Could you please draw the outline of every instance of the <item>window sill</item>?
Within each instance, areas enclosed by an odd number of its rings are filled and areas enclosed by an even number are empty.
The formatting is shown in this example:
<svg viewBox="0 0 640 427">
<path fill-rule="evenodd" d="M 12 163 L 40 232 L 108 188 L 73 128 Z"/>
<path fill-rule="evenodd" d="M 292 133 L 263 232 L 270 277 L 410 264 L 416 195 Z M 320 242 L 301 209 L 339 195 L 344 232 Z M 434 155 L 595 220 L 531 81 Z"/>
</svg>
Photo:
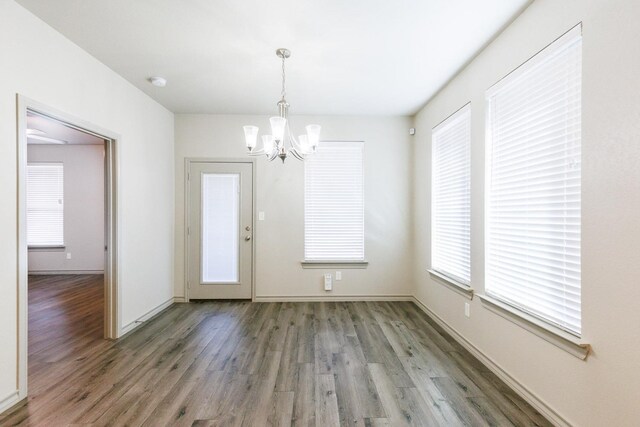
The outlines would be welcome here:
<svg viewBox="0 0 640 427">
<path fill-rule="evenodd" d="M 63 251 L 67 248 L 66 247 L 65 245 L 54 245 L 50 246 L 28 246 L 28 251 Z"/>
<path fill-rule="evenodd" d="M 586 360 L 591 351 L 591 345 L 580 342 L 580 339 L 535 317 L 513 307 L 495 298 L 485 295 L 479 295 L 485 308 L 538 336 L 561 349 L 582 360 Z"/>
<path fill-rule="evenodd" d="M 474 291 L 471 287 L 458 282 L 450 278 L 445 275 L 434 270 L 428 269 L 427 271 L 436 282 L 446 286 L 458 293 L 472 300 L 474 295 Z"/>
<path fill-rule="evenodd" d="M 333 261 L 330 260 L 326 261 L 301 261 L 302 268 L 307 269 L 316 269 L 333 268 L 356 269 L 366 269 L 368 265 L 368 261 L 361 260 L 357 261 Z"/>
</svg>

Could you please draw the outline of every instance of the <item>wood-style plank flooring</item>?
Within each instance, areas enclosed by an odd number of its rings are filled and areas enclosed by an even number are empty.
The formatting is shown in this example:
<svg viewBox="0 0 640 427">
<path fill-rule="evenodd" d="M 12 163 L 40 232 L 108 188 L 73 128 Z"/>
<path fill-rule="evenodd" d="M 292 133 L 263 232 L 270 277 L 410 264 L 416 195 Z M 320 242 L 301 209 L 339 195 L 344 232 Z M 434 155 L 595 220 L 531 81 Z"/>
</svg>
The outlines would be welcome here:
<svg viewBox="0 0 640 427">
<path fill-rule="evenodd" d="M 423 425 L 428 426 L 487 425 L 550 426 L 546 420 L 428 318 L 420 309 L 410 302 L 291 303 L 209 302 L 174 305 L 119 341 L 102 341 L 102 276 L 30 277 L 30 350 L 29 373 L 30 395 L 27 403 L 0 418 L 0 425 L 61 426 L 69 425 L 158 426 L 336 426 L 340 425 L 385 426 Z"/>
</svg>

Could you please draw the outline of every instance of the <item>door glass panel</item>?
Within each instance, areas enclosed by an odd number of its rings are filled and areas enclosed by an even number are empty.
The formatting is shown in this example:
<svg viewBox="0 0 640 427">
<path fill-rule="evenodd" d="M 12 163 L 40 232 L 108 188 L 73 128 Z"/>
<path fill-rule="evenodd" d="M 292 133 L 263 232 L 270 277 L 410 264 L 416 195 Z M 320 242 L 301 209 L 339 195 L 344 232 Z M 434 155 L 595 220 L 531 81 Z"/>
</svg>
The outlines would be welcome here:
<svg viewBox="0 0 640 427">
<path fill-rule="evenodd" d="M 201 252 L 202 278 L 202 283 L 239 283 L 239 190 L 240 174 L 231 174 L 205 173 L 202 177 L 202 248 Z"/>
</svg>

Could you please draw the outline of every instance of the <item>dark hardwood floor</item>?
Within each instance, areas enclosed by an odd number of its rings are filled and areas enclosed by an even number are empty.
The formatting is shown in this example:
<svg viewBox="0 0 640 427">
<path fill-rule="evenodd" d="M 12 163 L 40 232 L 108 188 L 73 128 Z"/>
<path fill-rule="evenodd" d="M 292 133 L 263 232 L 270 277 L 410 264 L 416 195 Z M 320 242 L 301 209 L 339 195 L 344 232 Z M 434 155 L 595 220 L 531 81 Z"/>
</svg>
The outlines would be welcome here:
<svg viewBox="0 0 640 427">
<path fill-rule="evenodd" d="M 27 403 L 0 418 L 0 425 L 61 426 L 65 425 L 196 426 L 259 426 L 263 425 L 328 426 L 347 425 L 380 426 L 423 425 L 427 426 L 486 425 L 547 426 L 548 422 L 410 302 L 292 303 L 209 302 L 174 305 L 119 341 L 102 341 L 102 276 L 30 277 L 30 396 Z"/>
</svg>

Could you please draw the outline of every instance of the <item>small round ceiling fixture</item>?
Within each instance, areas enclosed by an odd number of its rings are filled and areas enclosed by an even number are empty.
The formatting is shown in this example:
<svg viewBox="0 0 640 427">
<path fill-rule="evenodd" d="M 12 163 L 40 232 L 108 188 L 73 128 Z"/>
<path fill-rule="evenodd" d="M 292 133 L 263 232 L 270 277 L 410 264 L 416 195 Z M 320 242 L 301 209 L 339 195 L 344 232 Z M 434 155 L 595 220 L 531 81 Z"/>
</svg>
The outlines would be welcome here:
<svg viewBox="0 0 640 427">
<path fill-rule="evenodd" d="M 153 85 L 157 87 L 165 87 L 167 83 L 167 81 L 165 78 L 157 76 L 154 76 L 149 78 L 149 82 Z"/>
</svg>

